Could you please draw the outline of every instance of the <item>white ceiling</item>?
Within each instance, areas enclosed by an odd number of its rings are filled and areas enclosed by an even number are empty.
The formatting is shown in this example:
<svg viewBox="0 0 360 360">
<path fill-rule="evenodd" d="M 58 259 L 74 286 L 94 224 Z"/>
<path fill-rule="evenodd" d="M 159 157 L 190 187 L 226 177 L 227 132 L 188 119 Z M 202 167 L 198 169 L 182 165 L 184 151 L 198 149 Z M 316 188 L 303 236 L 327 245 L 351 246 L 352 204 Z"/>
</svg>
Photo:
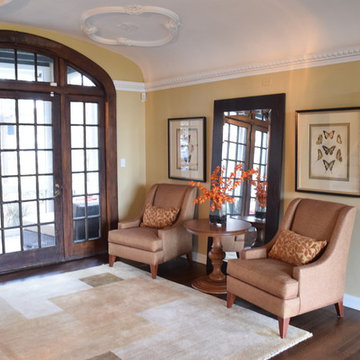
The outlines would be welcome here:
<svg viewBox="0 0 360 360">
<path fill-rule="evenodd" d="M 136 63 L 142 69 L 145 82 L 149 84 L 162 84 L 196 80 L 200 82 L 217 76 L 225 78 L 234 75 L 264 69 L 277 69 L 285 66 L 300 67 L 307 63 L 314 63 L 326 60 L 347 61 L 360 59 L 360 0 L 151 0 L 136 1 L 132 0 L 13 0 L 8 3 L 4 0 L 0 0 L 0 15 L 0 21 L 43 28 L 60 32 L 92 42 L 81 30 L 81 15 L 88 10 L 99 7 L 136 5 L 161 7 L 170 10 L 179 16 L 181 24 L 174 39 L 165 45 L 153 47 L 134 47 L 114 45 L 100 45 L 127 57 Z M 126 19 L 113 15 L 106 21 L 100 21 L 103 34 L 115 36 L 118 31 L 120 37 L 126 33 L 138 40 L 143 35 L 147 40 L 151 40 L 165 30 L 146 21 L 137 23 L 136 15 L 128 15 Z"/>
</svg>

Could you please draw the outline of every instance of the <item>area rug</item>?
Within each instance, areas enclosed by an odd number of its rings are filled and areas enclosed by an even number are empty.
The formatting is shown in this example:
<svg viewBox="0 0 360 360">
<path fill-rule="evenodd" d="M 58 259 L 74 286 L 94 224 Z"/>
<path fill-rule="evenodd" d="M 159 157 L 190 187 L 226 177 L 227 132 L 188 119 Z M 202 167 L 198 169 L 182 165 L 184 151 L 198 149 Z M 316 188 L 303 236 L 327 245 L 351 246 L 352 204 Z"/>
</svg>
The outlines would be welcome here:
<svg viewBox="0 0 360 360">
<path fill-rule="evenodd" d="M 203 360 L 267 359 L 310 337 L 309 332 L 290 326 L 286 340 L 278 336 L 278 325 L 276 320 L 236 305 L 228 309 L 224 300 L 200 292 L 188 287 L 160 278 L 153 280 L 150 274 L 120 262 L 116 262 L 113 268 L 103 265 L 68 273 L 52 275 L 8 284 L 0 285 L 0 360 L 120 360 L 167 360 L 172 359 Z"/>
</svg>

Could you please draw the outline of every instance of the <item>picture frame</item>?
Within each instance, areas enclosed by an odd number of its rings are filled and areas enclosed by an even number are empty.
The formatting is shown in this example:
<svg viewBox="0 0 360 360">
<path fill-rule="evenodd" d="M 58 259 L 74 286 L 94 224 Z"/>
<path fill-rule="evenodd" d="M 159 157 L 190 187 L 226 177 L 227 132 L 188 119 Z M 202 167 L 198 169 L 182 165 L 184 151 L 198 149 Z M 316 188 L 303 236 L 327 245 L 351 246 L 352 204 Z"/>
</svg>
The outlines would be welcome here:
<svg viewBox="0 0 360 360">
<path fill-rule="evenodd" d="M 360 196 L 360 145 L 359 141 L 360 135 L 360 107 L 353 107 L 349 108 L 340 108 L 309 110 L 300 110 L 296 111 L 296 191 L 358 197 Z"/>
<path fill-rule="evenodd" d="M 206 180 L 206 117 L 191 117 L 187 118 L 168 118 L 168 177 L 172 179 L 205 182 Z"/>
</svg>

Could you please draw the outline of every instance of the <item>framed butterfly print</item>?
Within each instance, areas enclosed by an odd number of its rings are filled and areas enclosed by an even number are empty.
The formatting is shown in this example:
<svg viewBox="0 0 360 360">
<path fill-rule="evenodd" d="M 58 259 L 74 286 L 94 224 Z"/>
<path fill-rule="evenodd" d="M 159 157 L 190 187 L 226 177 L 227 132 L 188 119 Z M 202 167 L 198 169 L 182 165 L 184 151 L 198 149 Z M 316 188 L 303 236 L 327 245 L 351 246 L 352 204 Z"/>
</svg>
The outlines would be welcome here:
<svg viewBox="0 0 360 360">
<path fill-rule="evenodd" d="M 296 111 L 296 191 L 310 192 L 332 194 L 351 196 L 360 196 L 360 158 L 359 154 L 360 122 L 360 107 L 354 108 L 320 109 L 316 110 L 302 110 Z"/>
</svg>

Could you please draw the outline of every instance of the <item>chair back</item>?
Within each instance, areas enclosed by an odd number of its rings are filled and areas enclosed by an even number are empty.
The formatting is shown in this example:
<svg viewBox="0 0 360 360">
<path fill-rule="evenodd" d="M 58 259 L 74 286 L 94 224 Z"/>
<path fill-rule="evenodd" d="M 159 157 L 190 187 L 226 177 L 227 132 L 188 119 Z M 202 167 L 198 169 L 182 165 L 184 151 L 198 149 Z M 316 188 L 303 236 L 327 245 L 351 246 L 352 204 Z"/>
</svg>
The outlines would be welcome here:
<svg viewBox="0 0 360 360">
<path fill-rule="evenodd" d="M 171 207 L 176 208 L 180 210 L 177 222 L 182 221 L 193 218 L 195 206 L 194 201 L 197 189 L 189 185 L 171 184 L 154 184 L 150 189 L 147 195 L 146 199 L 145 204 L 150 204 L 154 206 L 165 208 Z"/>
</svg>

